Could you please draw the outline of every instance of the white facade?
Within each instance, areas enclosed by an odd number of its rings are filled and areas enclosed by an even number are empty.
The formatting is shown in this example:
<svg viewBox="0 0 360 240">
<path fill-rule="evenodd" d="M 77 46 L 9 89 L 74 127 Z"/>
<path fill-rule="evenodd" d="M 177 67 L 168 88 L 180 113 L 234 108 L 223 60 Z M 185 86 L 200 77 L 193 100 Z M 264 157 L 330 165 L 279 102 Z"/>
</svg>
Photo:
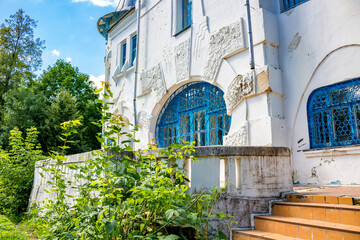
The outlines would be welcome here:
<svg viewBox="0 0 360 240">
<path fill-rule="evenodd" d="M 184 84 L 195 81 L 203 81 L 219 87 L 224 93 L 227 113 L 231 116 L 231 125 L 228 135 L 224 137 L 224 145 L 241 146 L 284 146 L 290 148 L 292 156 L 293 182 L 301 184 L 360 184 L 360 146 L 333 147 L 316 150 L 310 149 L 307 112 L 306 105 L 310 93 L 317 88 L 346 80 L 360 77 L 360 63 L 357 59 L 360 54 L 360 32 L 356 29 L 360 20 L 360 0 L 309 0 L 291 9 L 281 13 L 281 0 L 250 0 L 255 62 L 255 70 L 250 70 L 249 59 L 248 27 L 245 0 L 193 0 L 191 16 L 192 22 L 191 26 L 181 31 L 182 27 L 181 0 L 142 0 L 141 11 L 139 42 L 138 82 L 136 92 L 137 119 L 140 130 L 136 137 L 142 141 L 136 147 L 146 146 L 149 141 L 156 137 L 156 126 L 160 111 L 172 93 Z M 102 32 L 107 38 L 106 72 L 114 95 L 112 113 L 124 115 L 130 122 L 134 123 L 134 109 L 133 105 L 135 76 L 134 68 L 131 63 L 132 38 L 137 31 L 136 14 L 137 9 L 133 8 L 116 19 L 115 24 L 107 26 Z M 126 63 L 122 64 L 122 45 L 126 42 Z M 105 16 L 99 20 L 98 24 L 104 23 Z"/>
</svg>

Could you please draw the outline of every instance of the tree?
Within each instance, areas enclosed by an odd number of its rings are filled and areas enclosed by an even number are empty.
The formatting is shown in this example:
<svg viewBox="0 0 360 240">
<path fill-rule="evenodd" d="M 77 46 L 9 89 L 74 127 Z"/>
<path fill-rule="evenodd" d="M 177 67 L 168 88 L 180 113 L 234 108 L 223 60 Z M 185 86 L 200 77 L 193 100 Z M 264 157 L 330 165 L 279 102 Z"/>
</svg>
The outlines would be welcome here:
<svg viewBox="0 0 360 240">
<path fill-rule="evenodd" d="M 19 87 L 5 94 L 4 98 L 5 102 L 2 112 L 3 115 L 1 124 L 0 141 L 0 145 L 4 146 L 4 147 L 8 146 L 8 140 L 10 136 L 10 131 L 16 127 L 22 132 L 31 127 L 36 127 L 40 133 L 44 133 L 44 128 L 45 114 L 47 107 L 48 107 L 42 95 L 35 92 L 33 88 L 29 87 L 25 88 L 23 87 Z M 44 144 L 42 134 L 39 139 L 43 146 Z"/>
<path fill-rule="evenodd" d="M 1 24 L 0 29 L 0 108 L 2 108 L 4 104 L 4 94 L 18 85 L 31 81 L 34 77 L 32 72 L 37 70 L 42 65 L 42 61 L 41 57 L 45 42 L 40 40 L 39 38 L 34 39 L 33 29 L 37 26 L 36 22 L 27 15 L 20 8 L 15 14 L 10 16 L 10 18 L 5 20 L 5 23 Z"/>
<path fill-rule="evenodd" d="M 37 92 L 41 92 L 46 101 L 50 104 L 55 98 L 59 92 L 66 91 L 75 98 L 77 111 L 80 113 L 82 120 L 82 125 L 79 129 L 80 144 L 80 148 L 72 151 L 75 153 L 89 151 L 94 149 L 98 149 L 100 145 L 95 136 L 102 130 L 91 122 L 97 122 L 101 117 L 100 109 L 101 105 L 97 102 L 98 94 L 95 94 L 95 88 L 93 83 L 89 79 L 88 75 L 80 72 L 78 68 L 73 66 L 69 63 L 61 59 L 59 59 L 54 65 L 47 68 L 39 78 L 35 88 Z M 62 122 L 66 121 L 64 118 Z"/>
<path fill-rule="evenodd" d="M 79 70 L 63 60 L 58 60 L 53 66 L 49 66 L 38 79 L 26 87 L 20 87 L 12 90 L 5 94 L 4 98 L 5 102 L 2 112 L 3 116 L 0 126 L 0 143 L 5 149 L 9 149 L 8 139 L 11 130 L 16 126 L 20 131 L 24 131 L 30 127 L 36 127 L 40 133 L 38 138 L 44 152 L 46 154 L 53 150 L 57 150 L 57 147 L 60 143 L 58 137 L 60 123 L 71 120 L 80 119 L 82 123 L 78 130 L 79 133 L 74 140 L 78 142 L 68 153 L 69 154 L 84 152 L 100 148 L 100 145 L 95 136 L 102 130 L 91 122 L 96 122 L 101 118 L 100 105 L 97 101 L 98 95 L 94 93 L 95 89 L 89 80 L 89 76 L 79 72 Z"/>
<path fill-rule="evenodd" d="M 55 151 L 59 152 L 58 146 L 62 145 L 62 142 L 59 137 L 61 133 L 61 129 L 60 124 L 64 122 L 77 119 L 81 119 L 81 116 L 77 109 L 76 103 L 76 99 L 67 91 L 63 90 L 58 93 L 55 98 L 51 105 L 47 108 L 44 126 L 44 133 L 43 131 L 44 143 L 43 148 L 46 152 Z M 78 145 L 80 141 L 78 135 L 75 139 L 71 139 L 77 147 L 66 153 L 77 153 L 82 151 L 83 149 Z"/>
</svg>

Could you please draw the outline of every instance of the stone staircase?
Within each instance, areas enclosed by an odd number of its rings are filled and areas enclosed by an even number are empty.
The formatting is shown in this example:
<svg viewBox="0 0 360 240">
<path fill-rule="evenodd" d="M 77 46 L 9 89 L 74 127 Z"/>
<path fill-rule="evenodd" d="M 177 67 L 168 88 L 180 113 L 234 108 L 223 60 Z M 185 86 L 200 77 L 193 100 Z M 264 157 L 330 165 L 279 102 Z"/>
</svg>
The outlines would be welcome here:
<svg viewBox="0 0 360 240">
<path fill-rule="evenodd" d="M 286 196 L 288 202 L 277 202 L 273 204 L 273 216 L 255 216 L 255 230 L 241 231 L 233 231 L 233 240 L 277 239 L 289 240 L 294 239 L 332 240 L 348 240 L 353 239 L 360 240 L 360 205 L 354 205 L 355 198 L 347 197 L 323 196 L 312 195 L 290 194 Z"/>
</svg>

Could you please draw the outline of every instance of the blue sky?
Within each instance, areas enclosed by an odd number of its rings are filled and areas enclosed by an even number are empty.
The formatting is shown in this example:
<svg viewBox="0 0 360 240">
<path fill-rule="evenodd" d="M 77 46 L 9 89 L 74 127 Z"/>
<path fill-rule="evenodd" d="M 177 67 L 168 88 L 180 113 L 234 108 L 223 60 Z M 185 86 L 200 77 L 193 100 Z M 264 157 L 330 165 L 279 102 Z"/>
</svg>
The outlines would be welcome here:
<svg viewBox="0 0 360 240">
<path fill-rule="evenodd" d="M 98 19 L 104 15 L 115 10 L 118 0 L 0 0 L 0 23 L 4 23 L 4 20 L 21 8 L 33 19 L 37 21 L 38 27 L 35 29 L 34 36 L 46 41 L 46 48 L 43 53 L 43 64 L 42 69 L 46 69 L 49 65 L 53 65 L 59 57 L 71 62 L 73 66 L 79 67 L 80 72 L 88 74 L 93 81 L 98 81 L 103 79 L 105 70 L 104 64 L 105 48 L 105 39 L 98 33 L 96 25 Z"/>
</svg>

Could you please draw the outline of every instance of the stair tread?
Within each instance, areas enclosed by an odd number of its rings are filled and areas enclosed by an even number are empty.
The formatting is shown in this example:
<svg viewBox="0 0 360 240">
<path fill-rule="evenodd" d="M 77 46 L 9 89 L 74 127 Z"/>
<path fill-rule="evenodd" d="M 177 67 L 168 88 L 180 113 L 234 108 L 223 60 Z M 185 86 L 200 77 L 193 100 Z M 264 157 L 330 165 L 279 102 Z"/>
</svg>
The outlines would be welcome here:
<svg viewBox="0 0 360 240">
<path fill-rule="evenodd" d="M 313 220 L 298 218 L 291 217 L 275 216 L 255 216 L 255 218 L 256 218 L 264 220 L 268 220 L 282 222 L 301 225 L 306 226 L 316 227 L 317 228 L 330 229 L 338 231 L 344 231 L 357 234 L 360 234 L 360 227 L 358 226 L 344 224 L 328 222 L 317 220 Z"/>
<path fill-rule="evenodd" d="M 360 211 L 360 206 L 350 205 L 342 204 L 338 204 L 320 203 L 300 202 L 277 202 L 273 204 L 276 205 L 285 205 L 310 207 L 316 207 L 331 208 L 349 210 Z"/>
<path fill-rule="evenodd" d="M 256 237 L 261 237 L 265 239 L 274 240 L 280 239 L 285 240 L 291 240 L 300 239 L 283 235 L 275 233 L 267 232 L 256 230 L 247 230 L 245 231 L 234 231 L 234 235 L 236 238 L 236 234 L 242 234 L 247 236 Z"/>
</svg>

